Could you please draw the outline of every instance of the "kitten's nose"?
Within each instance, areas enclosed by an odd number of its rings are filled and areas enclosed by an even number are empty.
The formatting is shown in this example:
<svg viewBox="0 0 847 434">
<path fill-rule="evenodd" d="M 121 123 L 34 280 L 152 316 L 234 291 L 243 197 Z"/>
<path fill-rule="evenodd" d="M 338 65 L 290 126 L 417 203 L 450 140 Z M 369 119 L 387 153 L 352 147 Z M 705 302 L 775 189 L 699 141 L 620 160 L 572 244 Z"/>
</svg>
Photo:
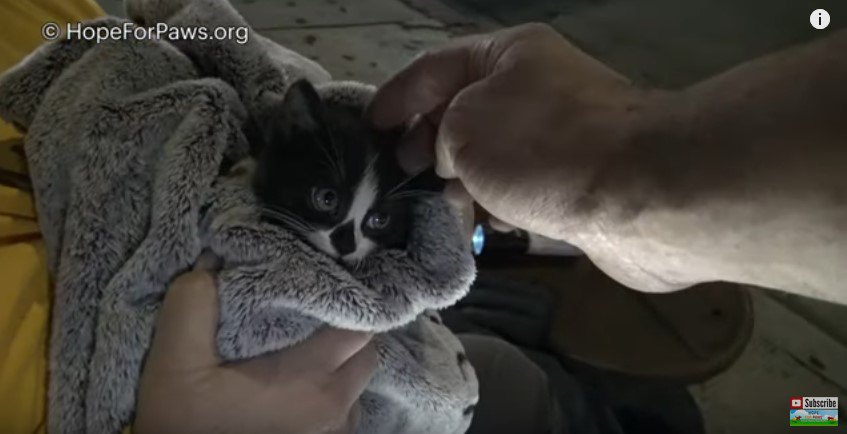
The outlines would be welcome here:
<svg viewBox="0 0 847 434">
<path fill-rule="evenodd" d="M 354 227 L 354 223 L 352 220 L 334 229 L 330 235 L 330 239 L 332 244 L 339 254 L 339 256 L 343 256 L 353 252 L 356 250 Z"/>
</svg>

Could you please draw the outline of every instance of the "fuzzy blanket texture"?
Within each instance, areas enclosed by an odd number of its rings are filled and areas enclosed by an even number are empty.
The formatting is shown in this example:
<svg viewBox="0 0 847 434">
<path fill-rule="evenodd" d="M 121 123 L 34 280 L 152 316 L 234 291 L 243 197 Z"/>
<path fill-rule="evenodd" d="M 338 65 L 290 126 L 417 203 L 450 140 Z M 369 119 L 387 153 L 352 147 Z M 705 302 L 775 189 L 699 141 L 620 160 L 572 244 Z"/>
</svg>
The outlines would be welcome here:
<svg viewBox="0 0 847 434">
<path fill-rule="evenodd" d="M 244 45 L 234 40 L 161 40 L 139 39 L 93 41 L 67 38 L 47 43 L 0 78 L 0 115 L 26 131 L 25 147 L 51 272 L 56 283 L 51 342 L 48 429 L 54 433 L 118 433 L 132 421 L 138 379 L 151 338 L 156 312 L 169 280 L 191 267 L 205 248 L 222 258 L 223 267 L 217 276 L 221 309 L 218 336 L 219 351 L 226 360 L 247 358 L 296 344 L 324 325 L 374 332 L 380 361 L 378 370 L 361 399 L 362 413 L 358 433 L 463 433 L 469 425 L 478 396 L 476 377 L 456 337 L 440 323 L 436 310 L 451 305 L 466 293 L 475 274 L 473 259 L 463 241 L 456 217 L 441 199 L 429 199 L 415 210 L 415 221 L 407 250 L 380 250 L 358 270 L 347 270 L 282 228 L 261 222 L 249 186 L 220 168 L 245 156 L 248 148 L 243 129 L 250 116 L 282 98 L 288 83 L 303 76 L 317 85 L 324 101 L 364 108 L 374 88 L 354 82 L 334 82 L 320 66 L 252 32 Z M 136 25 L 206 26 L 247 26 L 226 0 L 161 1 L 131 0 L 126 7 Z M 90 27 L 123 27 L 127 21 L 109 17 L 84 24 Z"/>
</svg>

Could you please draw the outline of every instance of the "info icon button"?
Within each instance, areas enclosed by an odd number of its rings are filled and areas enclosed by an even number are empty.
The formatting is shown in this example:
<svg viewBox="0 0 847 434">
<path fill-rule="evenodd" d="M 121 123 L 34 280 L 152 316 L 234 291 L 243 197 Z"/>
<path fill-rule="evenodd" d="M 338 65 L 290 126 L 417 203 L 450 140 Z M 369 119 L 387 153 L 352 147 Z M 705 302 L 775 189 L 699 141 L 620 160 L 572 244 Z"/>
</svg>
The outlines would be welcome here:
<svg viewBox="0 0 847 434">
<path fill-rule="evenodd" d="M 811 14 L 809 20 L 811 25 L 816 29 L 820 30 L 824 29 L 829 26 L 831 18 L 829 14 L 826 10 L 822 9 L 815 9 Z"/>
</svg>

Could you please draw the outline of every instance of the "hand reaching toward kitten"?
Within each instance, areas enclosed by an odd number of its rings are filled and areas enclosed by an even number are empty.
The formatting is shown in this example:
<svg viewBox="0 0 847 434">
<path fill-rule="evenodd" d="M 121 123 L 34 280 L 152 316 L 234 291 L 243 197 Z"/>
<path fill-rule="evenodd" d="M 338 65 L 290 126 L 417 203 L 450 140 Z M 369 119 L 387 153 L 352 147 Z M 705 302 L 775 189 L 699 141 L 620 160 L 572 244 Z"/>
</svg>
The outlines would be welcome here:
<svg viewBox="0 0 847 434">
<path fill-rule="evenodd" d="M 453 181 L 447 184 L 445 195 L 462 216 L 466 225 L 472 224 L 474 200 L 499 222 L 576 244 L 582 239 L 596 235 L 603 210 L 592 206 L 589 192 L 613 154 L 620 152 L 633 128 L 637 113 L 647 101 L 648 94 L 634 87 L 623 77 L 573 46 L 547 25 L 529 24 L 492 33 L 462 38 L 420 56 L 378 90 L 370 108 L 371 118 L 378 128 L 391 128 L 411 120 L 411 126 L 403 145 L 398 151 L 401 164 L 412 173 L 434 163 L 438 174 Z"/>
<path fill-rule="evenodd" d="M 842 118 L 847 98 L 847 60 L 838 54 L 847 51 L 847 30 L 836 31 L 811 43 L 751 61 L 685 89 L 672 91 L 641 88 L 574 46 L 547 25 L 530 24 L 455 40 L 420 56 L 380 88 L 370 106 L 371 119 L 379 129 L 408 124 L 410 129 L 397 157 L 411 173 L 434 163 L 440 176 L 453 180 L 446 191 L 469 222 L 473 201 L 502 222 L 576 245 L 610 276 L 631 287 L 647 291 L 665 292 L 708 281 L 723 280 L 783 289 L 808 296 L 847 303 L 843 282 L 847 276 L 847 177 L 842 176 L 847 166 L 847 127 Z"/>
</svg>

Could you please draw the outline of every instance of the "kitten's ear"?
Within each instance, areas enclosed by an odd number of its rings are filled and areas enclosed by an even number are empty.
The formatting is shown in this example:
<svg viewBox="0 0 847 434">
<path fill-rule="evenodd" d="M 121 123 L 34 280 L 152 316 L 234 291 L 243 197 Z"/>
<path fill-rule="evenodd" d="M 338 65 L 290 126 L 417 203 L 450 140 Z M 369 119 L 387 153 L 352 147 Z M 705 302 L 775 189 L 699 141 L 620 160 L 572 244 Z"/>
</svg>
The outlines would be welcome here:
<svg viewBox="0 0 847 434">
<path fill-rule="evenodd" d="M 282 110 L 286 121 L 303 130 L 310 131 L 320 129 L 323 123 L 323 105 L 320 98 L 315 89 L 306 79 L 300 79 L 291 84 L 286 92 L 282 106 Z"/>
<path fill-rule="evenodd" d="M 288 88 L 282 102 L 265 115 L 261 127 L 266 144 L 282 144 L 288 142 L 287 138 L 299 132 L 309 134 L 323 129 L 324 121 L 322 101 L 313 86 L 307 80 L 301 79 L 291 84 Z"/>
</svg>

